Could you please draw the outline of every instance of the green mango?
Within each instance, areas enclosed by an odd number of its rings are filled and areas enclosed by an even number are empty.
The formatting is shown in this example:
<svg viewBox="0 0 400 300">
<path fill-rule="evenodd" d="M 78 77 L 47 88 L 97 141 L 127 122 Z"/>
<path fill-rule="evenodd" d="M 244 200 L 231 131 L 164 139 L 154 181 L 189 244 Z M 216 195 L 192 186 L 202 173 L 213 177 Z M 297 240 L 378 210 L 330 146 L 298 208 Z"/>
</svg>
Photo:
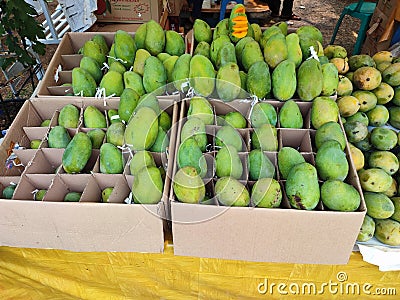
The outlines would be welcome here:
<svg viewBox="0 0 400 300">
<path fill-rule="evenodd" d="M 235 46 L 231 43 L 225 43 L 219 50 L 217 54 L 217 59 L 215 65 L 217 69 L 219 69 L 225 65 L 225 64 L 232 63 L 236 64 L 237 62 L 235 52 Z"/>
<path fill-rule="evenodd" d="M 154 159 L 150 152 L 145 150 L 140 150 L 135 153 L 130 162 L 129 166 L 131 175 L 132 175 L 136 176 L 140 170 L 144 167 L 156 166 Z"/>
<path fill-rule="evenodd" d="M 137 49 L 144 49 L 145 47 L 145 41 L 147 33 L 147 23 L 142 23 L 136 30 L 134 39 L 135 43 Z"/>
<path fill-rule="evenodd" d="M 354 71 L 353 79 L 353 83 L 357 88 L 361 90 L 365 90 L 369 91 L 373 90 L 379 86 L 382 80 L 382 75 L 379 70 L 373 67 L 367 66 L 365 67 L 361 67 Z"/>
<path fill-rule="evenodd" d="M 395 106 L 389 108 L 389 123 L 394 127 L 399 129 L 400 127 L 400 108 Z"/>
<path fill-rule="evenodd" d="M 287 179 L 288 176 L 291 169 L 296 165 L 305 162 L 305 160 L 303 156 L 295 149 L 291 147 L 282 147 L 279 151 L 277 156 L 278 160 L 278 165 L 281 176 L 283 179 Z"/>
<path fill-rule="evenodd" d="M 347 137 L 348 141 L 352 143 L 356 143 L 359 142 L 367 137 L 368 133 L 368 129 L 366 125 L 362 123 L 357 121 L 352 121 L 354 122 L 346 122 L 344 125 L 345 132 Z"/>
<path fill-rule="evenodd" d="M 15 184 L 11 184 L 7 186 L 3 189 L 2 194 L 3 198 L 6 199 L 12 199 L 13 195 L 15 191 L 16 186 Z"/>
<path fill-rule="evenodd" d="M 367 214 L 371 217 L 375 219 L 375 221 L 378 219 L 386 219 L 392 216 L 394 212 L 394 207 L 393 202 L 390 200 L 391 199 L 382 193 L 368 192 L 364 192 L 364 196 L 365 202 L 367 209 Z"/>
<path fill-rule="evenodd" d="M 66 104 L 60 111 L 58 118 L 58 124 L 66 128 L 76 128 L 78 127 L 79 119 L 79 115 L 80 113 L 77 107 L 72 104 Z"/>
<path fill-rule="evenodd" d="M 265 124 L 270 124 L 274 126 L 276 126 L 277 122 L 277 113 L 275 109 L 270 103 L 264 102 L 257 102 L 253 107 L 251 111 L 250 117 L 250 121 L 253 128 L 257 128 L 260 127 Z"/>
<path fill-rule="evenodd" d="M 248 191 L 244 185 L 237 180 L 231 177 L 224 177 L 219 179 L 218 179 L 215 185 L 215 191 L 217 200 L 225 206 L 233 206 L 244 207 L 249 205 L 250 201 L 250 196 Z"/>
<path fill-rule="evenodd" d="M 310 101 L 317 97 L 321 94 L 323 86 L 323 76 L 321 64 L 316 59 L 310 59 L 303 62 L 300 66 L 297 73 L 297 93 L 301 100 L 306 101 Z"/>
<path fill-rule="evenodd" d="M 173 179 L 173 190 L 177 199 L 182 202 L 187 203 L 193 203 L 195 204 L 200 202 L 205 196 L 205 186 L 203 181 L 199 175 L 194 167 L 187 166 L 178 170 Z"/>
<path fill-rule="evenodd" d="M 374 108 L 377 104 L 377 98 L 375 94 L 369 91 L 365 91 L 357 90 L 352 93 L 352 96 L 356 97 L 359 101 L 360 105 L 359 111 L 362 112 L 366 112 Z"/>
<path fill-rule="evenodd" d="M 50 125 L 51 121 L 50 119 L 47 119 L 43 120 L 43 121 L 40 125 L 40 127 L 48 127 Z M 78 114 L 79 116 L 79 111 Z"/>
<path fill-rule="evenodd" d="M 128 122 L 132 115 L 137 105 L 139 99 L 139 95 L 133 89 L 129 88 L 125 88 L 122 94 L 121 94 L 119 103 L 118 108 L 118 114 L 121 120 Z"/>
<path fill-rule="evenodd" d="M 390 175 L 393 175 L 398 171 L 399 167 L 399 161 L 395 154 L 391 152 L 387 151 L 373 151 L 369 157 L 368 163 L 371 168 L 379 168 L 383 170 Z"/>
<path fill-rule="evenodd" d="M 101 68 L 98 62 L 92 58 L 87 56 L 81 59 L 79 67 L 82 69 L 83 69 L 89 73 L 98 84 L 100 82 L 103 75 Z"/>
<path fill-rule="evenodd" d="M 124 88 L 129 88 L 133 90 L 140 96 L 144 95 L 146 93 L 145 89 L 143 85 L 143 80 L 141 75 L 132 71 L 128 71 L 123 74 Z"/>
<path fill-rule="evenodd" d="M 321 95 L 325 96 L 329 96 L 334 94 L 337 91 L 339 82 L 339 76 L 338 71 L 336 67 L 333 63 L 326 63 L 321 66 L 322 70 L 323 80 Z"/>
<path fill-rule="evenodd" d="M 124 65 L 118 61 L 115 61 L 111 63 L 109 67 L 109 71 L 115 71 L 121 74 L 124 74 L 126 71 L 126 69 Z"/>
<path fill-rule="evenodd" d="M 168 113 L 162 110 L 158 117 L 159 125 L 165 132 L 168 132 L 172 125 L 172 120 Z"/>
<path fill-rule="evenodd" d="M 210 49 L 211 45 L 204 41 L 203 41 L 199 43 L 198 44 L 195 49 L 193 53 L 193 55 L 202 55 L 210 59 Z"/>
<path fill-rule="evenodd" d="M 124 143 L 124 138 L 125 126 L 126 125 L 121 122 L 117 122 L 119 123 L 114 123 L 109 126 L 106 133 L 106 142 L 112 144 L 116 146 L 122 146 Z"/>
<path fill-rule="evenodd" d="M 398 190 L 398 186 L 397 182 L 393 177 L 392 179 L 392 183 L 390 188 L 384 192 L 385 195 L 389 197 L 393 197 L 397 195 Z"/>
<path fill-rule="evenodd" d="M 193 25 L 193 30 L 194 38 L 197 43 L 199 43 L 202 41 L 204 41 L 210 43 L 212 40 L 212 35 L 213 35 L 210 27 L 207 22 L 204 21 L 200 19 L 196 19 Z"/>
<path fill-rule="evenodd" d="M 390 188 L 392 183 L 392 177 L 383 170 L 378 168 L 369 168 L 371 169 L 361 170 L 358 173 L 361 185 L 364 191 L 379 193 L 383 193 Z"/>
<path fill-rule="evenodd" d="M 393 197 L 391 199 L 394 205 L 394 212 L 392 216 L 390 217 L 394 220 L 400 222 L 400 197 Z"/>
<path fill-rule="evenodd" d="M 147 22 L 146 31 L 146 37 L 144 43 L 145 49 L 147 49 L 151 54 L 155 56 L 164 51 L 166 40 L 165 34 L 163 29 L 159 23 L 153 20 L 151 20 Z"/>
<path fill-rule="evenodd" d="M 293 33 L 289 34 L 285 37 L 286 39 L 287 48 L 288 52 L 287 59 L 295 63 L 295 67 L 298 68 L 300 65 L 302 61 L 302 50 L 301 50 L 299 37 L 296 33 Z"/>
<path fill-rule="evenodd" d="M 33 200 L 38 201 L 42 201 L 47 192 L 47 190 L 45 189 L 39 189 L 41 190 L 37 190 L 33 195 Z"/>
<path fill-rule="evenodd" d="M 271 178 L 275 177 L 275 167 L 271 161 L 268 157 L 262 150 L 258 149 L 254 149 L 249 153 L 248 158 L 248 164 L 249 176 L 250 180 L 258 180 L 261 178 Z"/>
<path fill-rule="evenodd" d="M 241 80 L 239 72 L 239 68 L 237 64 L 233 62 L 227 63 L 221 67 L 219 69 L 217 73 L 216 90 L 220 99 L 226 102 L 232 101 L 238 97 L 241 90 Z"/>
<path fill-rule="evenodd" d="M 386 83 L 393 87 L 395 87 L 400 86 L 400 62 L 396 62 L 387 67 L 382 73 L 382 81 Z"/>
<path fill-rule="evenodd" d="M 99 87 L 105 89 L 105 95 L 108 96 L 114 95 L 112 96 L 118 97 L 123 93 L 124 87 L 123 77 L 121 73 L 115 71 L 109 70 L 102 78 Z"/>
<path fill-rule="evenodd" d="M 74 136 L 68 145 L 63 153 L 62 159 L 62 163 L 64 170 L 68 173 L 78 173 L 82 171 L 86 165 L 92 153 L 92 144 L 90 138 L 86 134 L 82 132 L 77 132 Z"/>
<path fill-rule="evenodd" d="M 166 89 L 167 75 L 165 68 L 162 62 L 156 57 L 151 56 L 146 59 L 144 68 L 143 83 L 146 93 L 153 93 L 156 95 L 160 95 L 164 94 Z"/>
<path fill-rule="evenodd" d="M 284 101 L 291 99 L 295 93 L 297 84 L 296 77 L 296 70 L 295 63 L 289 60 L 285 60 L 280 62 L 273 71 L 271 76 L 272 82 L 272 91 L 275 98 L 279 100 Z"/>
<path fill-rule="evenodd" d="M 353 55 L 348 58 L 348 62 L 350 71 L 354 71 L 362 67 L 370 66 L 371 67 L 376 67 L 376 64 L 372 57 L 366 54 L 360 54 L 358 55 Z"/>
<path fill-rule="evenodd" d="M 323 36 L 320 30 L 314 26 L 310 25 L 306 25 L 299 27 L 296 31 L 296 33 L 300 36 L 307 36 L 312 38 L 318 41 L 322 44 L 323 42 Z"/>
<path fill-rule="evenodd" d="M 33 149 L 38 149 L 40 146 L 41 142 L 42 141 L 38 139 L 34 139 L 30 141 L 30 148 Z"/>
<path fill-rule="evenodd" d="M 221 148 L 217 153 L 215 158 L 216 174 L 219 178 L 229 176 L 236 179 L 241 179 L 243 172 L 243 166 L 237 150 L 236 148 L 230 145 L 226 145 Z"/>
<path fill-rule="evenodd" d="M 383 105 L 379 105 L 379 104 L 374 107 L 374 108 L 370 110 L 366 113 L 368 117 L 370 126 L 379 127 L 385 125 L 389 120 L 389 110 Z"/>
<path fill-rule="evenodd" d="M 237 60 L 239 65 L 242 66 L 242 53 L 244 48 L 246 44 L 252 41 L 254 41 L 254 39 L 250 37 L 244 37 L 238 41 L 235 46 L 235 52 Z M 228 42 L 230 42 L 229 39 Z"/>
<path fill-rule="evenodd" d="M 254 150 L 255 149 L 260 149 L 264 151 L 271 151 L 275 152 L 279 149 L 278 148 L 277 130 L 273 125 L 269 124 L 265 124 L 260 127 L 254 129 L 254 131 L 251 136 L 251 142 Z"/>
<path fill-rule="evenodd" d="M 340 143 L 335 140 L 328 140 L 321 145 L 317 152 L 315 159 L 315 164 L 319 177 L 323 180 L 339 180 L 344 181 L 348 175 L 349 167 L 347 160 L 346 155 L 341 148 Z"/>
<path fill-rule="evenodd" d="M 106 174 L 119 174 L 123 173 L 124 165 L 124 163 L 122 153 L 120 149 L 118 149 L 116 145 L 106 142 L 100 147 L 100 172 Z"/>
<path fill-rule="evenodd" d="M 100 45 L 97 43 L 91 40 L 85 42 L 83 47 L 82 49 L 82 53 L 84 57 L 90 57 L 97 61 L 100 64 L 98 65 L 103 65 L 103 64 L 106 60 L 106 54 L 103 53 L 102 50 L 103 51 Z"/>
<path fill-rule="evenodd" d="M 135 58 L 136 50 L 136 44 L 134 39 L 131 35 L 126 32 L 122 30 L 117 30 L 114 36 L 114 50 L 116 58 L 121 60 L 122 64 L 126 67 L 128 68 L 132 66 Z"/>
<path fill-rule="evenodd" d="M 262 34 L 262 30 L 259 24 L 255 23 L 252 23 L 250 26 L 252 27 L 254 35 L 254 41 L 255 39 L 258 43 L 260 41 Z"/>
<path fill-rule="evenodd" d="M 145 62 L 151 55 L 147 50 L 143 49 L 139 49 L 136 51 L 135 58 L 133 65 L 133 71 L 141 76 L 145 75 L 144 74 L 144 70 Z"/>
<path fill-rule="evenodd" d="M 68 132 L 65 127 L 61 126 L 54 126 L 50 131 L 48 135 L 48 144 L 49 148 L 66 148 L 68 144 L 71 140 L 71 138 Z"/>
<path fill-rule="evenodd" d="M 108 188 L 103 189 L 101 195 L 101 202 L 106 203 L 110 202 L 109 201 L 109 198 L 112 193 L 114 189 L 115 188 L 110 187 L 106 187 Z"/>
<path fill-rule="evenodd" d="M 285 36 L 281 32 L 270 37 L 267 41 L 263 50 L 264 58 L 269 67 L 274 68 L 278 66 L 280 62 L 285 61 L 288 57 L 288 50 Z"/>
<path fill-rule="evenodd" d="M 376 149 L 381 150 L 390 150 L 394 148 L 397 144 L 398 140 L 396 132 L 388 128 L 377 127 L 377 128 L 372 129 L 370 139 L 371 143 Z"/>
<path fill-rule="evenodd" d="M 107 112 L 108 120 L 109 120 L 111 124 L 121 122 L 121 120 L 118 114 L 118 110 L 114 109 L 109 109 Z"/>
<path fill-rule="evenodd" d="M 92 75 L 88 72 L 81 68 L 77 67 L 72 70 L 72 84 L 73 92 L 75 95 L 79 95 L 85 97 L 92 97 L 95 95 L 97 86 L 96 82 Z"/>
<path fill-rule="evenodd" d="M 258 99 L 262 99 L 268 96 L 271 91 L 271 78 L 268 65 L 263 61 L 258 61 L 253 64 L 249 69 L 247 74 L 246 89 L 250 95 L 254 95 L 258 97 Z"/>
<path fill-rule="evenodd" d="M 370 125 L 369 124 L 369 120 L 367 115 L 363 112 L 357 112 L 357 113 L 351 116 L 346 118 L 346 122 L 353 122 L 357 121 L 360 122 L 366 126 Z"/>
<path fill-rule="evenodd" d="M 219 37 L 224 35 L 227 36 L 229 35 L 229 18 L 225 18 L 225 19 L 219 21 L 215 27 L 213 31 L 213 40 L 215 40 Z"/>
<path fill-rule="evenodd" d="M 371 91 L 375 94 L 375 95 L 377 98 L 377 103 L 383 105 L 390 102 L 393 98 L 395 93 L 393 87 L 388 84 L 384 82 L 380 82 L 382 83 L 375 89 Z"/>
<path fill-rule="evenodd" d="M 169 145 L 169 138 L 165 131 L 160 127 L 159 126 L 157 137 L 153 145 L 151 146 L 150 151 L 157 152 L 166 152 L 166 150 Z"/>
<path fill-rule="evenodd" d="M 218 147 L 223 147 L 229 145 L 233 146 L 238 152 L 242 151 L 243 149 L 243 140 L 241 136 L 237 130 L 231 126 L 229 125 L 225 125 L 220 128 L 217 132 L 215 138 L 215 145 Z"/>
<path fill-rule="evenodd" d="M 145 94 L 139 98 L 137 105 L 134 111 L 135 112 L 141 108 L 142 107 L 148 107 L 152 109 L 157 115 L 160 115 L 161 111 L 158 99 L 153 93 L 151 94 Z"/>
<path fill-rule="evenodd" d="M 165 33 L 165 52 L 173 56 L 179 56 L 185 53 L 185 42 L 182 36 L 177 32 L 173 30 L 167 30 Z"/>
<path fill-rule="evenodd" d="M 374 236 L 375 228 L 375 224 L 374 219 L 367 215 L 365 215 L 360 231 L 357 238 L 357 241 L 361 242 L 365 242 L 369 240 Z"/>
<path fill-rule="evenodd" d="M 299 107 L 294 100 L 289 100 L 284 103 L 284 104 L 279 111 L 279 117 L 280 127 L 285 128 L 295 128 L 299 129 L 303 128 L 303 117 L 302 115 Z"/>
<path fill-rule="evenodd" d="M 278 26 L 273 26 L 267 27 L 264 31 L 260 39 L 259 43 L 262 49 L 264 49 L 267 42 L 273 35 L 278 34 L 283 34 L 281 30 Z"/>
<path fill-rule="evenodd" d="M 142 107 L 137 110 L 130 120 L 125 130 L 124 138 L 125 144 L 127 144 L 131 149 L 136 151 L 149 149 L 154 143 L 157 137 L 158 133 L 158 117 L 154 110 L 148 107 Z"/>
<path fill-rule="evenodd" d="M 196 117 L 190 117 L 184 124 L 181 131 L 181 137 L 180 135 L 181 142 L 185 141 L 186 139 L 190 138 L 194 139 L 197 143 L 198 147 L 200 148 L 202 152 L 206 151 L 207 140 L 206 129 L 204 122 L 200 119 Z"/>
<path fill-rule="evenodd" d="M 254 204 L 258 207 L 269 208 L 275 208 L 279 207 L 282 200 L 282 192 L 281 187 L 278 181 L 272 178 L 261 178 L 253 185 L 251 195 L 251 199 Z"/>
<path fill-rule="evenodd" d="M 337 92 L 338 97 L 344 96 L 351 95 L 353 91 L 353 85 L 351 80 L 345 76 L 341 75 L 339 75 L 339 79 L 338 83 Z"/>
<path fill-rule="evenodd" d="M 174 68 L 172 74 L 173 83 L 175 87 L 178 91 L 185 92 L 187 92 L 189 88 L 189 84 L 184 85 L 188 81 L 190 70 L 190 63 L 192 56 L 189 54 L 183 54 L 183 55 L 179 57 L 174 66 Z"/>
<path fill-rule="evenodd" d="M 99 149 L 100 147 L 103 143 L 105 137 L 105 133 L 102 129 L 98 128 L 94 128 L 96 129 L 92 129 L 87 132 L 87 135 L 90 139 L 92 144 L 92 148 L 95 149 Z"/>
<path fill-rule="evenodd" d="M 243 71 L 239 71 L 239 75 L 241 80 L 241 90 L 238 96 L 238 99 L 245 99 L 249 97 L 249 93 L 246 91 L 247 85 L 247 74 Z"/>
<path fill-rule="evenodd" d="M 94 106 L 89 105 L 91 106 L 89 106 L 85 108 L 83 117 L 84 125 L 87 128 L 106 128 L 107 124 L 106 119 L 104 113 Z"/>
<path fill-rule="evenodd" d="M 317 129 L 324 124 L 331 121 L 338 122 L 339 114 L 339 109 L 335 101 L 330 98 L 325 96 L 321 96 L 314 99 L 311 110 L 311 122 L 314 128 Z"/>
<path fill-rule="evenodd" d="M 109 49 L 106 41 L 104 36 L 101 34 L 97 34 L 93 36 L 91 40 L 96 43 L 100 46 L 101 51 L 104 55 L 108 55 L 109 51 Z"/>
<path fill-rule="evenodd" d="M 218 64 L 217 63 L 217 60 L 218 54 L 220 50 L 224 45 L 232 43 L 231 42 L 229 36 L 225 35 L 221 35 L 221 36 L 217 38 L 211 42 L 210 47 L 209 58 L 214 65 Z"/>
<path fill-rule="evenodd" d="M 157 167 L 151 166 L 153 167 L 143 167 L 133 179 L 132 188 L 132 192 L 133 198 L 135 203 L 146 204 L 156 204 L 160 202 L 162 197 L 163 191 L 163 183 L 160 171 Z"/>
<path fill-rule="evenodd" d="M 286 194 L 289 200 L 290 204 L 294 207 L 298 209 L 312 210 L 316 207 L 319 201 L 320 197 L 320 190 L 318 182 L 317 172 L 314 166 L 306 162 L 294 165 L 290 170 L 286 181 L 285 188 Z"/>
<path fill-rule="evenodd" d="M 343 46 L 337 45 L 328 45 L 328 46 L 324 48 L 324 54 L 328 59 L 337 58 L 346 58 L 347 56 L 347 51 Z"/>
<path fill-rule="evenodd" d="M 64 197 L 63 201 L 66 202 L 79 202 L 81 198 L 82 194 L 81 192 L 68 192 Z"/>
<path fill-rule="evenodd" d="M 299 36 L 299 41 L 300 47 L 302 51 L 302 58 L 303 62 L 308 60 L 311 56 L 311 48 L 312 46 L 317 53 L 319 50 L 319 46 L 318 41 L 312 38 L 305 36 Z"/>
<path fill-rule="evenodd" d="M 187 118 L 189 119 L 193 117 L 199 118 L 203 121 L 205 125 L 210 125 L 214 124 L 214 116 L 213 109 L 211 105 L 208 100 L 203 97 L 196 96 L 192 98 L 191 97 L 189 107 L 187 113 Z"/>
<path fill-rule="evenodd" d="M 107 56 L 108 56 L 107 59 L 107 63 L 109 66 L 113 63 L 112 62 L 116 61 L 115 48 L 115 44 L 113 43 L 110 48 L 110 50 Z"/>
<path fill-rule="evenodd" d="M 343 152 L 346 146 L 346 140 L 343 132 L 339 123 L 337 123 L 332 121 L 324 124 L 317 129 L 315 135 L 315 145 L 318 150 L 326 141 L 333 140 L 337 141 L 340 145 Z"/>
<path fill-rule="evenodd" d="M 361 199 L 359 192 L 351 185 L 341 181 L 342 180 L 328 180 L 323 183 L 321 187 L 321 199 L 324 205 L 330 209 L 336 211 L 356 211 L 360 205 Z"/>
<path fill-rule="evenodd" d="M 248 72 L 251 66 L 257 62 L 264 62 L 264 58 L 263 54 L 259 45 L 256 41 L 252 40 L 254 41 L 250 41 L 244 45 L 241 55 L 241 63 L 244 69 L 244 70 Z M 262 76 L 262 74 L 259 75 Z"/>
<path fill-rule="evenodd" d="M 171 56 L 170 58 L 166 59 L 163 63 L 164 67 L 166 71 L 167 77 L 167 83 L 172 83 L 173 81 L 172 72 L 173 74 L 174 66 L 179 57 L 177 56 Z M 168 84 L 167 88 L 168 92 L 172 92 L 171 93 L 175 90 L 175 88 L 173 84 Z"/>
<path fill-rule="evenodd" d="M 195 55 L 190 61 L 189 77 L 190 85 L 194 90 L 196 94 L 204 97 L 208 97 L 214 91 L 215 83 L 215 78 L 216 74 L 212 63 L 207 57 L 200 55 Z"/>
<path fill-rule="evenodd" d="M 246 119 L 243 116 L 240 112 L 234 111 L 235 112 L 230 112 L 225 115 L 224 118 L 224 124 L 230 125 L 235 128 L 242 128 L 242 129 L 246 127 L 247 123 Z"/>
<path fill-rule="evenodd" d="M 381 242 L 388 245 L 395 246 L 399 246 L 400 244 L 400 222 L 395 221 L 395 220 L 388 219 L 386 220 L 375 220 L 376 225 L 375 228 L 375 237 Z"/>
<path fill-rule="evenodd" d="M 157 57 L 159 60 L 163 62 L 170 57 L 171 57 L 171 55 L 167 53 L 163 52 L 162 52 L 158 54 Z"/>
</svg>

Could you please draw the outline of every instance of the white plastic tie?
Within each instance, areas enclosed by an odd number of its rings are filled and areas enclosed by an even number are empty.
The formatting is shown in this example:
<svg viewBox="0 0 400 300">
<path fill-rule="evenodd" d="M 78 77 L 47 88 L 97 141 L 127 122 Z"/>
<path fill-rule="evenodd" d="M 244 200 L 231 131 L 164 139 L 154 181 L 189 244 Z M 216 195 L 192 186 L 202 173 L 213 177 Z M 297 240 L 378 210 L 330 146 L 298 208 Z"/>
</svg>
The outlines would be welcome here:
<svg viewBox="0 0 400 300">
<path fill-rule="evenodd" d="M 132 192 L 130 192 L 128 196 L 124 201 L 126 204 L 132 204 Z"/>
<path fill-rule="evenodd" d="M 251 105 L 249 113 L 249 118 L 251 117 L 254 106 L 259 102 L 259 98 L 255 95 L 251 95 Z"/>
<path fill-rule="evenodd" d="M 39 190 L 40 189 L 36 189 L 32 191 L 31 194 L 35 195 Z"/>
<path fill-rule="evenodd" d="M 113 94 L 109 95 L 110 96 L 105 96 L 105 94 L 104 95 L 103 102 L 103 106 L 107 106 L 107 100 L 115 96 L 114 92 Z M 105 93 L 105 91 L 103 92 Z"/>
<path fill-rule="evenodd" d="M 57 83 L 59 79 L 59 72 L 62 71 L 62 67 L 63 66 L 59 65 L 56 70 L 54 77 L 55 82 Z"/>
<path fill-rule="evenodd" d="M 131 66 L 128 71 L 132 72 L 133 70 L 133 66 Z"/>
<path fill-rule="evenodd" d="M 181 92 L 184 93 L 184 89 L 189 86 L 189 80 L 187 80 L 181 84 Z"/>
<path fill-rule="evenodd" d="M 114 115 L 109 119 L 114 120 L 121 118 L 120 117 L 118 114 L 116 115 Z"/>
<path fill-rule="evenodd" d="M 101 69 L 102 71 L 107 69 L 108 71 L 110 69 L 109 65 L 105 62 L 104 61 L 102 68 Z"/>
<path fill-rule="evenodd" d="M 81 91 L 75 94 L 75 96 L 83 97 L 83 90 L 81 90 Z"/>
<path fill-rule="evenodd" d="M 187 98 L 193 98 L 195 94 L 195 91 L 193 87 L 190 87 L 186 95 Z"/>
<path fill-rule="evenodd" d="M 311 56 L 306 60 L 312 59 L 312 58 L 317 60 L 318 62 L 319 60 L 319 59 L 318 55 L 313 46 L 310 46 L 310 50 Z"/>
<path fill-rule="evenodd" d="M 111 58 L 115 60 L 115 61 L 119 61 L 124 64 L 128 63 L 126 62 L 128 61 L 122 60 L 122 59 L 110 56 L 106 56 L 109 58 Z"/>
<path fill-rule="evenodd" d="M 10 185 L 16 186 L 17 184 L 18 183 L 10 182 Z"/>
<path fill-rule="evenodd" d="M 105 97 L 105 88 L 98 88 L 97 87 L 96 92 L 94 97 L 98 100 L 102 98 L 103 98 L 103 94 Z"/>
</svg>

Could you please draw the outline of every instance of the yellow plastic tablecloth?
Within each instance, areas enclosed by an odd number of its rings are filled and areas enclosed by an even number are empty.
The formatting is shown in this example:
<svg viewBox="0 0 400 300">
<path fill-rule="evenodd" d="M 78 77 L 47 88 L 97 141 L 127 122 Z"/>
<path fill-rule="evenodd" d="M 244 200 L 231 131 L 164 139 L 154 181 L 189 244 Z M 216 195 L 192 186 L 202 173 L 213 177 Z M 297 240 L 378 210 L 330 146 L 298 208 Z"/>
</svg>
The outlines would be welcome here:
<svg viewBox="0 0 400 300">
<path fill-rule="evenodd" d="M 400 299 L 400 272 L 380 272 L 377 266 L 371 265 L 363 261 L 360 253 L 353 253 L 347 265 L 310 265 L 279 263 L 263 263 L 173 256 L 172 247 L 167 246 L 164 254 L 129 253 L 84 253 L 56 250 L 0 247 L 0 299 L 53 299 L 222 299 L 282 299 L 289 298 L 292 291 L 300 290 L 293 299 L 304 299 L 312 289 L 312 283 L 317 287 L 315 299 Z M 379 291 L 393 294 L 395 288 L 397 295 L 376 296 Z M 351 289 L 350 284 L 360 286 L 359 295 L 356 288 Z M 287 295 L 278 292 L 277 287 L 281 284 L 281 291 Z M 332 293 L 328 290 L 331 281 Z M 370 295 L 363 292 L 363 286 Z M 269 290 L 265 290 L 266 282 Z M 266 293 L 261 295 L 258 290 Z"/>
</svg>

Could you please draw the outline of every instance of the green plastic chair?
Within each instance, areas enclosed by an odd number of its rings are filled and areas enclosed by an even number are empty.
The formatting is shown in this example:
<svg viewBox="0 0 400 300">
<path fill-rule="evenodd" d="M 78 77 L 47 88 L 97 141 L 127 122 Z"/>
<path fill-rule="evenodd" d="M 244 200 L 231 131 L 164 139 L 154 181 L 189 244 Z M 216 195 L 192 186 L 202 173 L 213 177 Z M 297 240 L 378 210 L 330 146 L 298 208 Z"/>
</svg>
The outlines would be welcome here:
<svg viewBox="0 0 400 300">
<path fill-rule="evenodd" d="M 377 4 L 374 2 L 364 2 L 364 0 L 361 0 L 356 3 L 352 3 L 344 8 L 334 30 L 334 32 L 331 39 L 330 44 L 334 44 L 335 39 L 339 28 L 342 21 L 346 14 L 355 18 L 361 19 L 361 23 L 356 42 L 353 51 L 353 55 L 361 54 L 360 53 L 366 34 L 366 32 L 368 29 L 370 21 L 375 9 Z"/>
</svg>

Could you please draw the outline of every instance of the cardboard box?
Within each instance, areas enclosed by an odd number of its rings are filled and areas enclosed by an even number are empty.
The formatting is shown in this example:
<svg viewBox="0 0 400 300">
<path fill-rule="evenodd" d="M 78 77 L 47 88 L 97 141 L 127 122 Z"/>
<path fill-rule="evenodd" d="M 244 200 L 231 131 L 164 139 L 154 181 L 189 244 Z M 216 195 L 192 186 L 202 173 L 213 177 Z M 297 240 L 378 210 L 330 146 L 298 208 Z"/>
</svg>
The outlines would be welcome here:
<svg viewBox="0 0 400 300">
<path fill-rule="evenodd" d="M 96 15 L 98 21 L 103 22 L 109 22 L 116 23 L 120 22 L 125 23 L 143 23 L 148 21 L 153 20 L 159 21 L 163 11 L 163 0 L 152 0 L 148 1 L 142 0 L 110 0 L 111 6 L 111 12 L 105 10 L 103 14 Z"/>
<path fill-rule="evenodd" d="M 133 178 L 129 170 L 129 163 L 134 153 L 123 151 L 125 166 L 123 174 L 102 174 L 99 169 L 99 150 L 93 149 L 91 158 L 81 174 L 67 174 L 61 166 L 64 149 L 48 148 L 47 137 L 52 127 L 58 124 L 58 112 L 67 104 L 73 104 L 81 110 L 81 121 L 77 129 L 73 128 L 67 129 L 72 137 L 78 131 L 86 132 L 91 129 L 83 127 L 82 114 L 88 105 L 94 105 L 105 114 L 108 109 L 116 109 L 119 103 L 118 99 L 109 99 L 104 107 L 103 101 L 77 98 L 71 99 L 49 98 L 35 98 L 25 102 L 0 146 L 0 160 L 1 164 L 0 191 L 12 182 L 18 183 L 12 200 L 0 199 L 0 217 L 5 221 L 0 224 L 1 246 L 62 249 L 76 251 L 163 252 L 165 220 L 173 163 L 173 157 L 163 153 L 152 153 L 157 166 L 163 166 L 166 172 L 162 201 L 153 205 L 125 204 L 131 190 Z M 40 149 L 17 149 L 13 151 L 19 160 L 20 167 L 4 168 L 4 164 L 9 154 L 6 150 L 6 144 L 17 143 L 24 147 L 29 147 L 31 139 L 41 139 Z M 178 104 L 175 97 L 159 97 L 160 107 L 170 115 L 174 124 L 178 116 Z M 72 191 L 82 193 L 80 202 L 75 203 L 63 201 L 65 194 Z M 101 203 L 101 191 L 107 187 L 115 187 L 107 203 Z M 174 153 L 176 127 L 172 127 L 168 133 L 170 140 L 169 152 Z M 33 201 L 34 191 L 45 188 L 47 192 L 42 201 Z M 51 119 L 50 125 L 44 128 L 39 126 L 44 119 Z"/>
<path fill-rule="evenodd" d="M 172 188 L 170 193 L 173 241 L 175 255 L 179 255 L 265 262 L 279 262 L 325 264 L 347 264 L 366 212 L 365 204 L 362 196 L 362 192 L 353 163 L 349 160 L 350 170 L 346 181 L 354 186 L 360 194 L 362 199 L 359 209 L 354 212 L 340 212 L 326 210 L 321 201 L 315 210 L 311 211 L 292 209 L 285 195 L 280 208 L 276 209 L 255 208 L 251 203 L 249 207 L 224 207 L 211 197 L 215 196 L 214 185 L 216 180 L 213 174 L 209 174 L 204 180 L 207 195 L 212 198 L 205 204 L 188 204 L 177 201 Z M 297 102 L 301 109 L 305 123 L 303 129 L 287 129 L 277 127 L 279 149 L 285 146 L 290 146 L 298 149 L 308 163 L 314 164 L 316 151 L 312 142 L 316 131 L 310 128 L 309 114 L 312 103 L 306 102 Z M 250 110 L 251 102 L 243 100 L 224 103 L 218 100 L 210 101 L 217 115 L 236 110 L 247 116 Z M 241 153 L 245 161 L 252 144 L 250 140 L 253 129 L 249 127 L 241 130 L 241 135 L 245 140 L 246 146 Z M 182 102 L 176 150 L 179 146 L 181 129 L 184 124 L 189 103 Z M 277 165 L 277 152 L 265 152 L 274 164 L 277 171 L 275 176 L 284 192 L 285 180 L 281 180 Z M 283 103 L 276 101 L 266 101 L 274 106 L 278 113 Z M 248 181 L 242 176 L 241 182 L 250 190 L 254 182 Z M 217 132 L 219 128 L 217 125 L 208 125 L 207 133 Z M 346 155 L 350 157 L 349 148 L 346 146 Z M 178 169 L 175 161 L 173 175 Z M 207 154 L 215 157 L 216 152 L 212 152 Z"/>
<path fill-rule="evenodd" d="M 395 11 L 398 5 L 399 1 L 397 0 L 379 0 L 377 4 L 377 9 L 385 15 L 389 17 L 393 11 Z"/>
</svg>

